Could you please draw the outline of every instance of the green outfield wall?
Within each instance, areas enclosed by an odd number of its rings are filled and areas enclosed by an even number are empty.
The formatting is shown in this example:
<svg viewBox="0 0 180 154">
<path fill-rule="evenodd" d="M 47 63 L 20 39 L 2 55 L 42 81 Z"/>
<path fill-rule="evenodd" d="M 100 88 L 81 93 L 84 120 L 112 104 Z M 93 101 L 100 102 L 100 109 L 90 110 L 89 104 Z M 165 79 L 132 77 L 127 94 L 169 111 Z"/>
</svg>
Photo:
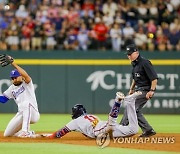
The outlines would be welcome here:
<svg viewBox="0 0 180 154">
<path fill-rule="evenodd" d="M 127 94 L 131 81 L 131 70 L 132 68 L 130 62 L 124 53 L 116 53 L 108 51 L 104 52 L 88 51 L 90 52 L 74 51 L 33 51 L 29 52 L 17 51 L 12 52 L 6 52 L 15 58 L 16 62 L 26 70 L 32 78 L 36 89 L 36 92 L 40 113 L 70 113 L 72 106 L 77 103 L 84 104 L 90 113 L 108 113 L 113 102 L 116 91 L 122 91 Z M 146 58 L 150 59 L 154 66 L 158 74 L 159 78 L 156 94 L 147 104 L 144 109 L 144 113 L 175 114 L 180 114 L 180 52 L 152 52 L 152 53 L 143 51 L 141 55 Z M 7 89 L 11 82 L 9 78 L 9 73 L 12 68 L 10 65 L 4 68 L 0 68 L 0 95 Z M 14 101 L 10 101 L 5 104 L 0 104 L 0 113 L 9 113 L 18 111 Z"/>
</svg>

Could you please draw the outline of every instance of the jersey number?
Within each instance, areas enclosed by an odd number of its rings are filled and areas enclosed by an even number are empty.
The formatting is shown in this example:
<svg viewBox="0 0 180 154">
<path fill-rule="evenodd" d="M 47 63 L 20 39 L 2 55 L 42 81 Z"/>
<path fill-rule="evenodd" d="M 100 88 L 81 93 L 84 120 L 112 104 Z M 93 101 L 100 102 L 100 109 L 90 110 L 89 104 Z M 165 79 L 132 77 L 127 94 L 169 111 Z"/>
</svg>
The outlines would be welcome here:
<svg viewBox="0 0 180 154">
<path fill-rule="evenodd" d="M 92 115 L 87 115 L 83 117 L 88 120 L 92 123 L 93 128 L 96 126 L 99 121 L 97 118 Z"/>
</svg>

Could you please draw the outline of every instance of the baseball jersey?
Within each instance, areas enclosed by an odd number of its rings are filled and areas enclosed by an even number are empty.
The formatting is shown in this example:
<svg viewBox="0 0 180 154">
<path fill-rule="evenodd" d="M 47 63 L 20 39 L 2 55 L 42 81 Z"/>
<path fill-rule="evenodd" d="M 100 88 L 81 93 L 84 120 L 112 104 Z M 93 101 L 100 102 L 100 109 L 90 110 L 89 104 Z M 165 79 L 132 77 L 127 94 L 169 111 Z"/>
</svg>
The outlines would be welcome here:
<svg viewBox="0 0 180 154">
<path fill-rule="evenodd" d="M 21 85 L 17 86 L 16 87 L 13 83 L 3 94 L 5 96 L 9 99 L 13 98 L 16 103 L 18 107 L 18 111 L 22 111 L 30 105 L 38 111 L 38 107 L 36 98 L 35 93 L 34 86 L 32 80 L 28 83 L 28 84 L 23 81 Z"/>
<path fill-rule="evenodd" d="M 97 116 L 89 114 L 85 115 L 83 115 L 79 117 L 76 119 L 70 121 L 66 126 L 70 131 L 76 131 L 80 132 L 85 135 L 89 137 L 94 138 L 96 137 L 96 130 L 99 130 L 101 126 L 105 124 L 106 123 L 108 122 L 99 121 L 101 120 L 97 117 Z"/>
</svg>

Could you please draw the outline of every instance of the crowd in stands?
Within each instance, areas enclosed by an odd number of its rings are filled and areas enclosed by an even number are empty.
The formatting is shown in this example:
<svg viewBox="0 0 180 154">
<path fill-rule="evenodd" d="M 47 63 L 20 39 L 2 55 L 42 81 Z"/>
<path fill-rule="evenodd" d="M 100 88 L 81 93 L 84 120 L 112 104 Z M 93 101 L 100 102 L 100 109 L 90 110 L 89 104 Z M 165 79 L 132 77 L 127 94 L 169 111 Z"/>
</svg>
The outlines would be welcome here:
<svg viewBox="0 0 180 154">
<path fill-rule="evenodd" d="M 5 0 L 0 0 L 0 50 L 22 50 L 26 51 L 33 50 L 77 50 L 81 51 L 96 50 L 111 50 L 115 52 L 119 52 L 124 49 L 127 44 L 135 43 L 138 48 L 142 50 L 152 51 L 156 50 L 161 51 L 180 51 L 180 0 Z"/>
</svg>

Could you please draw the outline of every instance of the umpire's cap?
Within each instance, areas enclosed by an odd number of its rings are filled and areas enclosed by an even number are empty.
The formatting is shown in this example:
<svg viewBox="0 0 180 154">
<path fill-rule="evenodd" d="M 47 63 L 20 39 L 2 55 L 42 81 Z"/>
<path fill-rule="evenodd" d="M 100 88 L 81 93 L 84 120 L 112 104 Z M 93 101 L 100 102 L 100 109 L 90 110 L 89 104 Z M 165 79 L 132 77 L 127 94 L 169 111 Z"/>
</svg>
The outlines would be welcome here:
<svg viewBox="0 0 180 154">
<path fill-rule="evenodd" d="M 136 48 L 135 44 L 131 44 L 127 46 L 126 47 L 126 54 L 129 55 L 130 55 L 134 52 L 138 51 L 137 46 Z"/>
<path fill-rule="evenodd" d="M 22 75 L 17 71 L 19 70 L 15 69 L 11 71 L 10 74 L 10 78 L 14 77 L 18 77 Z"/>
</svg>

